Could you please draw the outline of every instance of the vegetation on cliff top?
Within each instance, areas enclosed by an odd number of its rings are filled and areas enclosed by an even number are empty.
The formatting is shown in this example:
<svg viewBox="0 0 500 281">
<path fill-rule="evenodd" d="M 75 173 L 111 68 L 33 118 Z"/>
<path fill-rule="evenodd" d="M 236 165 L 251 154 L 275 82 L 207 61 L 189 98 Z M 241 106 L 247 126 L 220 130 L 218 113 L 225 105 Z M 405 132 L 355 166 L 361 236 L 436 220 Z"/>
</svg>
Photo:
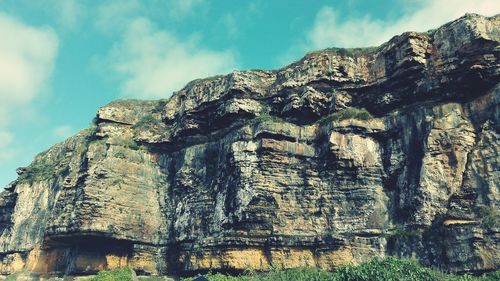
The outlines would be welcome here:
<svg viewBox="0 0 500 281">
<path fill-rule="evenodd" d="M 413 260 L 403 260 L 392 257 L 382 259 L 374 259 L 356 266 L 350 265 L 343 266 L 334 272 L 329 272 L 314 268 L 298 268 L 285 270 L 273 269 L 270 272 L 260 273 L 253 271 L 247 271 L 239 276 L 231 276 L 218 273 L 209 273 L 204 276 L 211 281 L 256 281 L 260 280 L 265 281 L 337 281 L 419 281 L 423 280 L 430 281 L 491 281 L 500 280 L 500 270 L 478 277 L 470 275 L 455 275 L 442 273 L 422 266 L 417 262 Z M 132 271 L 128 269 L 118 269 L 113 271 L 107 271 L 101 272 L 90 281 L 123 281 L 132 280 Z M 190 277 L 182 280 L 187 281 L 196 280 L 197 277 Z M 152 276 L 150 280 L 162 280 Z"/>
<path fill-rule="evenodd" d="M 34 182 L 47 180 L 55 177 L 60 173 L 64 171 L 65 167 L 71 158 L 64 156 L 71 155 L 80 155 L 80 156 L 86 152 L 88 148 L 89 136 L 93 133 L 92 129 L 84 129 L 75 136 L 71 137 L 65 141 L 55 145 L 46 151 L 39 153 L 28 167 L 20 168 L 21 172 L 18 179 L 19 182 L 33 184 Z"/>
<path fill-rule="evenodd" d="M 27 182 L 31 184 L 36 181 L 40 181 L 48 179 L 55 176 L 56 172 L 57 172 L 53 164 L 49 160 L 46 154 L 40 154 L 34 162 L 28 167 L 24 173 L 20 175 L 18 180 L 21 182 Z"/>
<path fill-rule="evenodd" d="M 378 51 L 380 47 L 376 46 L 371 46 L 373 47 L 357 48 L 344 48 L 332 47 L 321 50 L 309 52 L 306 56 L 307 57 L 313 55 L 321 54 L 325 53 L 328 54 L 332 54 L 340 56 L 355 56 L 373 54 L 377 51 Z"/>
</svg>

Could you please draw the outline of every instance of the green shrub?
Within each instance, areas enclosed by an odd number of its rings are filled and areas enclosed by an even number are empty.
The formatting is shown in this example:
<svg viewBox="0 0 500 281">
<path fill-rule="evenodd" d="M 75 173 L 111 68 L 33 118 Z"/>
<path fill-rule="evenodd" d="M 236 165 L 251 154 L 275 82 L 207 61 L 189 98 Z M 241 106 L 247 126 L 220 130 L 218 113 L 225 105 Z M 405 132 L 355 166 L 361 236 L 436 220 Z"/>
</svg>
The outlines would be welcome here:
<svg viewBox="0 0 500 281">
<path fill-rule="evenodd" d="M 48 163 L 35 163 L 29 167 L 26 172 L 22 175 L 21 179 L 26 181 L 33 182 L 37 180 L 43 180 L 48 179 L 54 176 L 55 176 L 56 171 L 52 164 Z"/>
<path fill-rule="evenodd" d="M 496 228 L 500 227 L 500 211 L 497 209 L 493 207 L 489 206 L 479 206 L 477 207 L 476 208 L 476 212 L 480 220 L 481 224 L 483 227 L 492 228 Z"/>
<path fill-rule="evenodd" d="M 31 183 L 38 181 L 45 181 L 50 179 L 54 179 L 59 175 L 61 175 L 68 171 L 70 160 L 74 157 L 82 157 L 87 153 L 89 144 L 91 141 L 91 137 L 94 132 L 92 129 L 84 129 L 75 136 L 70 138 L 64 142 L 55 145 L 49 149 L 38 154 L 33 161 L 20 175 L 18 179 L 20 182 Z M 67 156 L 71 154 L 71 158 Z"/>
<path fill-rule="evenodd" d="M 115 158 L 126 159 L 126 157 L 123 151 L 118 151 L 114 153 L 114 156 Z"/>
<path fill-rule="evenodd" d="M 162 125 L 162 121 L 156 118 L 151 114 L 146 114 L 148 115 L 143 116 L 139 121 L 132 126 L 132 128 L 142 130 L 150 130 L 154 129 L 154 128 Z"/>
<path fill-rule="evenodd" d="M 133 140 L 130 140 L 130 141 L 127 145 L 130 149 L 134 150 L 138 150 L 142 147 Z"/>
<path fill-rule="evenodd" d="M 23 271 L 12 274 L 3 279 L 4 281 L 8 281 L 27 280 L 39 280 L 40 277 L 39 274 L 33 273 L 26 270 L 23 270 Z"/>
<path fill-rule="evenodd" d="M 123 178 L 119 178 L 114 180 L 113 181 L 111 184 L 112 186 L 116 186 L 124 184 L 125 182 Z"/>
<path fill-rule="evenodd" d="M 108 139 L 109 138 L 95 138 L 93 139 L 88 142 L 88 146 L 93 145 L 105 145 L 107 143 Z"/>
<path fill-rule="evenodd" d="M 234 276 L 226 275 L 219 273 L 215 273 L 209 272 L 208 274 L 204 275 L 208 280 L 213 281 L 239 281 L 254 280 L 247 276 Z M 190 281 L 195 279 L 197 277 L 192 277 L 194 278 L 189 278 L 181 279 L 185 281 Z"/>
<path fill-rule="evenodd" d="M 325 49 L 311 52 L 306 55 L 307 56 L 324 53 L 331 53 L 340 56 L 354 56 L 358 55 L 375 53 L 378 49 L 380 47 L 376 47 L 354 48 L 344 48 L 332 47 Z"/>
<path fill-rule="evenodd" d="M 496 271 L 486 274 L 482 280 L 492 281 L 496 281 L 500 280 L 500 270 L 496 270 Z"/>
<path fill-rule="evenodd" d="M 137 99 L 117 99 L 110 102 L 108 106 L 130 106 L 143 103 L 144 103 L 148 102 L 143 100 Z"/>
<path fill-rule="evenodd" d="M 347 265 L 340 268 L 333 274 L 337 277 L 332 280 L 361 281 L 393 281 L 406 280 L 410 281 L 431 280 L 437 280 L 436 274 L 431 270 L 422 266 L 415 261 L 411 260 L 401 260 L 393 257 L 389 257 L 384 259 L 374 259 L 368 262 L 363 263 L 358 266 Z"/>
<path fill-rule="evenodd" d="M 325 271 L 315 268 L 293 268 L 295 269 L 281 270 L 276 270 L 269 273 L 260 277 L 256 280 L 262 280 L 269 281 L 273 280 L 288 281 L 316 280 L 320 281 L 321 280 L 336 280 L 331 278 L 335 275 Z"/>
<path fill-rule="evenodd" d="M 410 281 L 487 281 L 500 280 L 500 271 L 496 271 L 481 277 L 476 277 L 469 275 L 455 276 L 457 275 L 446 274 L 421 266 L 417 261 L 411 260 L 404 260 L 393 257 L 388 257 L 384 259 L 374 259 L 356 266 L 350 265 L 342 266 L 332 273 L 315 268 L 297 268 L 284 270 L 272 269 L 268 272 L 264 273 L 254 273 L 256 272 L 245 273 L 239 276 L 230 276 L 219 273 L 209 273 L 204 276 L 209 280 L 212 281 L 255 281 L 259 280 L 266 281 L 323 281 Z M 193 280 L 195 277 L 183 279 L 184 280 Z"/>
<path fill-rule="evenodd" d="M 96 276 L 90 279 L 90 281 L 132 281 L 132 272 L 130 269 L 126 268 L 120 268 L 122 269 L 118 269 L 107 271 L 103 271 L 99 272 Z"/>
<path fill-rule="evenodd" d="M 339 121 L 347 119 L 369 120 L 370 119 L 374 117 L 365 109 L 363 108 L 357 109 L 359 108 L 346 108 L 344 110 L 332 113 L 332 114 L 325 116 L 317 121 L 321 124 L 325 124 L 334 121 Z"/>
<path fill-rule="evenodd" d="M 133 150 L 138 150 L 142 147 L 140 145 L 131 138 L 125 137 L 117 137 L 113 139 L 113 144 L 129 148 Z"/>
<path fill-rule="evenodd" d="M 19 177 L 20 182 L 21 181 L 32 183 L 38 181 L 45 180 L 55 176 L 57 171 L 54 163 L 50 162 L 46 153 L 41 153 L 36 157 L 34 162 L 29 166 L 27 167 L 25 172 Z"/>
</svg>

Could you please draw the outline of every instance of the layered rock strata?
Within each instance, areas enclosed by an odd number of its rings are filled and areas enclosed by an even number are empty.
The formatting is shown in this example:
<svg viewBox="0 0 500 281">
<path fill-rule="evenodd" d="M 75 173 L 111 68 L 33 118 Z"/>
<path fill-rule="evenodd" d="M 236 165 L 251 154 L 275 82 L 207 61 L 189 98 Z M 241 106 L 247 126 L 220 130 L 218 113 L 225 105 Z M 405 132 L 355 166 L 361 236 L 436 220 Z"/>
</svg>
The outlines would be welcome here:
<svg viewBox="0 0 500 281">
<path fill-rule="evenodd" d="M 315 266 L 330 270 L 339 265 L 390 255 L 416 258 L 425 265 L 455 272 L 482 272 L 500 268 L 500 230 L 499 226 L 500 188 L 500 66 L 500 15 L 488 18 L 470 14 L 427 33 L 407 32 L 374 49 L 328 49 L 308 54 L 297 62 L 275 71 L 237 71 L 227 75 L 192 81 L 166 101 L 116 101 L 98 110 L 93 126 L 38 155 L 30 166 L 18 169 L 19 178 L 4 189 L 0 196 L 0 273 L 5 274 L 26 270 L 45 273 L 84 274 L 127 265 L 142 274 L 187 274 L 207 270 L 240 271 L 250 268 L 261 270 L 277 267 Z"/>
</svg>

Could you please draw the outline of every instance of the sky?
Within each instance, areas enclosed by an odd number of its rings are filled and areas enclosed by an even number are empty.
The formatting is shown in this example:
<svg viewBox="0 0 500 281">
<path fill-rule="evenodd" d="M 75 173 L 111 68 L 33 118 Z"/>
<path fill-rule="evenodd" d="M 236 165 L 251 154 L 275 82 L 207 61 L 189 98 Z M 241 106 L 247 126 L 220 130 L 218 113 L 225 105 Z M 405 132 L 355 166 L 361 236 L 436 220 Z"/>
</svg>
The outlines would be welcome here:
<svg viewBox="0 0 500 281">
<path fill-rule="evenodd" d="M 500 0 L 366 0 L 324 1 L 272 0 L 64 0 L 0 0 L 0 189 L 16 178 L 15 168 L 29 165 L 36 154 L 89 126 L 98 108 L 113 100 L 126 98 L 145 99 L 167 98 L 191 80 L 246 69 L 277 69 L 300 58 L 308 52 L 329 47 L 353 47 L 376 46 L 405 31 L 426 31 L 470 12 L 488 15 L 500 14 Z"/>
</svg>

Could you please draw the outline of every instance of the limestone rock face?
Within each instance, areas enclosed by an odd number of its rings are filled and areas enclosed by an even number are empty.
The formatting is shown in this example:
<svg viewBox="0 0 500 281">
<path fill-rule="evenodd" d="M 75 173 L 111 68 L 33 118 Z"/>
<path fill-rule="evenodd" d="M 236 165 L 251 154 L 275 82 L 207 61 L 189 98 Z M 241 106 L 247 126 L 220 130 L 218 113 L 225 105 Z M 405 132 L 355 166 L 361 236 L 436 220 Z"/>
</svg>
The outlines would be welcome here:
<svg viewBox="0 0 500 281">
<path fill-rule="evenodd" d="M 500 66 L 500 16 L 467 15 L 428 33 L 405 33 L 374 49 L 328 49 L 309 54 L 299 61 L 276 71 L 238 71 L 227 75 L 192 81 L 166 101 L 116 101 L 98 110 L 94 126 L 38 155 L 30 166 L 18 169 L 19 178 L 4 189 L 0 196 L 0 273 L 7 274 L 24 270 L 78 274 L 127 265 L 140 274 L 187 274 L 207 270 L 239 271 L 248 268 L 264 270 L 272 266 L 284 267 L 315 266 L 326 269 L 388 255 L 417 258 L 425 265 L 457 272 L 482 272 L 500 268 Z"/>
</svg>

